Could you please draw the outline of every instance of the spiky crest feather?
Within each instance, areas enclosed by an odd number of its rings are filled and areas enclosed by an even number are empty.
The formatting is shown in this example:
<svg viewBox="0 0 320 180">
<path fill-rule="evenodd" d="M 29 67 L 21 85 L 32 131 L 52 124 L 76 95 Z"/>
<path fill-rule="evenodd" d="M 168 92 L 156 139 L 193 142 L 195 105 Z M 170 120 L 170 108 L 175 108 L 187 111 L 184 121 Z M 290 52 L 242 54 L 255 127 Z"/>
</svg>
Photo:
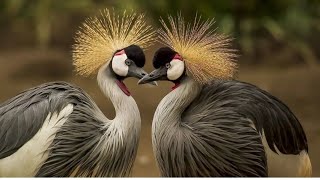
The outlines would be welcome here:
<svg viewBox="0 0 320 180">
<path fill-rule="evenodd" d="M 100 11 L 100 15 L 87 18 L 76 34 L 75 39 L 75 43 L 73 47 L 73 59 L 76 70 L 77 73 L 84 76 L 88 76 L 97 72 L 98 69 L 105 63 L 111 60 L 112 57 L 115 52 L 134 44 L 142 48 L 146 48 L 150 46 L 155 37 L 151 26 L 146 24 L 144 14 L 137 14 L 132 12 L 128 13 L 125 10 L 122 15 L 116 14 L 114 8 L 112 11 L 105 9 Z"/>
<path fill-rule="evenodd" d="M 187 69 L 187 73 L 191 73 L 192 77 L 198 82 L 202 84 L 206 83 L 214 79 L 229 79 L 234 77 L 237 67 L 235 60 L 237 56 L 234 49 L 230 48 L 231 39 L 229 37 L 216 33 L 215 29 L 211 29 L 214 23 L 214 19 L 207 19 L 206 21 L 202 21 L 201 16 L 196 15 L 196 16 L 192 24 L 185 22 L 180 13 L 177 18 L 171 16 L 167 17 L 169 21 L 168 25 L 161 17 L 160 21 L 163 27 L 157 31 L 160 36 L 160 42 L 169 47 L 181 55 L 185 62 Z"/>
</svg>

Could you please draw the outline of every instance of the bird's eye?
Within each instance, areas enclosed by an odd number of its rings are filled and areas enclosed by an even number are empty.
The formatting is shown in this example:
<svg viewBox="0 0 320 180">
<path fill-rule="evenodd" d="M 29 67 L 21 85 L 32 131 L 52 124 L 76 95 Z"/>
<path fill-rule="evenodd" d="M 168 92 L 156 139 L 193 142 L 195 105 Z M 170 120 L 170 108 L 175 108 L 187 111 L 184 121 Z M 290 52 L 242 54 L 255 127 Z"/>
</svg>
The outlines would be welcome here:
<svg viewBox="0 0 320 180">
<path fill-rule="evenodd" d="M 171 65 L 170 63 L 166 63 L 165 67 L 168 69 L 172 66 Z"/>
<path fill-rule="evenodd" d="M 126 65 L 129 66 L 131 65 L 131 61 L 128 59 L 126 59 L 125 62 Z"/>
</svg>

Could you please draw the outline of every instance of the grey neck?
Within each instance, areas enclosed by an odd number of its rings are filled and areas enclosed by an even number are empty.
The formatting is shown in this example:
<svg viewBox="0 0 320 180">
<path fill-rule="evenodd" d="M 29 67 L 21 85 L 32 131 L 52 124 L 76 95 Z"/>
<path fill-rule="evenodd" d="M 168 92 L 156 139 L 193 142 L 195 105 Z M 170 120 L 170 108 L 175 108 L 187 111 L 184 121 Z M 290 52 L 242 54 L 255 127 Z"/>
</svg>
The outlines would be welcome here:
<svg viewBox="0 0 320 180">
<path fill-rule="evenodd" d="M 97 112 L 95 114 L 96 118 L 102 122 L 103 127 L 99 130 L 103 132 L 102 136 L 97 136 L 99 142 L 95 146 L 93 153 L 90 154 L 90 158 L 94 159 L 95 163 L 94 167 L 99 176 L 129 176 L 135 159 L 140 136 L 141 120 L 138 106 L 132 96 L 127 96 L 116 83 L 117 79 L 109 66 L 108 62 L 99 69 L 97 77 L 98 84 L 104 95 L 110 99 L 115 109 L 116 114 L 114 119 L 110 120 L 96 107 Z"/>
<path fill-rule="evenodd" d="M 152 137 L 153 151 L 155 155 L 160 170 L 162 175 L 166 174 L 166 170 L 170 166 L 165 164 L 168 158 L 162 156 L 170 156 L 170 154 L 162 154 L 163 150 L 162 148 L 167 148 L 170 146 L 166 147 L 161 140 L 162 139 L 170 140 L 168 137 L 173 137 L 173 134 L 178 133 L 177 131 L 181 124 L 181 116 L 184 111 L 193 100 L 197 97 L 203 87 L 192 79 L 187 77 L 182 80 L 180 86 L 179 86 L 164 97 L 159 104 L 157 108 L 153 119 L 152 126 Z M 170 142 L 165 142 L 166 144 Z"/>
<path fill-rule="evenodd" d="M 140 124 L 141 120 L 139 110 L 137 105 L 135 101 L 132 97 L 125 94 L 116 83 L 117 80 L 115 75 L 111 70 L 108 65 L 109 64 L 105 64 L 105 65 L 101 67 L 98 73 L 97 78 L 98 83 L 100 88 L 105 95 L 105 96 L 109 98 L 114 106 L 116 115 L 114 119 L 113 118 L 113 123 L 116 123 L 121 126 L 122 130 L 123 131 L 124 131 L 129 128 L 129 129 L 133 127 L 140 127 Z"/>
<path fill-rule="evenodd" d="M 155 126 L 161 126 L 164 128 L 166 127 L 164 126 L 177 125 L 180 123 L 181 119 L 181 115 L 184 111 L 190 104 L 198 95 L 200 92 L 202 88 L 202 86 L 189 77 L 185 77 L 181 82 L 180 86 L 179 86 L 171 92 L 164 97 L 159 104 L 157 108 L 154 116 L 153 125 L 153 130 L 159 129 L 159 127 L 155 129 Z"/>
</svg>

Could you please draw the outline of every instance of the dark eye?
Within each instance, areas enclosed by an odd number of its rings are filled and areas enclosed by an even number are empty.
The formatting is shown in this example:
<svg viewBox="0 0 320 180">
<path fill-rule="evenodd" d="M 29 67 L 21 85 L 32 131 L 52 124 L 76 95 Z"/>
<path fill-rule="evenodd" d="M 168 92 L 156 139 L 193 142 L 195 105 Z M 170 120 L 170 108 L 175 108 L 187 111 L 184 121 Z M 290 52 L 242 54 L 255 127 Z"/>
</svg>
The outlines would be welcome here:
<svg viewBox="0 0 320 180">
<path fill-rule="evenodd" d="M 165 67 L 168 69 L 171 68 L 171 64 L 170 63 L 166 63 Z"/>
<path fill-rule="evenodd" d="M 127 59 L 126 58 L 125 63 L 128 67 L 129 66 L 131 65 L 131 60 Z"/>
</svg>

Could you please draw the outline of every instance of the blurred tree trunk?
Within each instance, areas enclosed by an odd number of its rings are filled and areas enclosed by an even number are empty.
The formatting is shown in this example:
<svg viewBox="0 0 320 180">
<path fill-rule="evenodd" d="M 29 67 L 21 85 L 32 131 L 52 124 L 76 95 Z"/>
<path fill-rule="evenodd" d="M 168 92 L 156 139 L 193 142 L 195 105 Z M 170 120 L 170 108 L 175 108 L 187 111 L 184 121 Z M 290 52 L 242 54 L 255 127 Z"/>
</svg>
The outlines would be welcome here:
<svg viewBox="0 0 320 180">
<path fill-rule="evenodd" d="M 44 50 L 48 48 L 50 43 L 51 31 L 51 15 L 52 15 L 50 10 L 51 0 L 39 0 L 39 2 L 35 5 L 37 5 L 35 15 L 34 21 L 36 28 L 36 30 L 37 44 L 39 48 Z"/>
</svg>

